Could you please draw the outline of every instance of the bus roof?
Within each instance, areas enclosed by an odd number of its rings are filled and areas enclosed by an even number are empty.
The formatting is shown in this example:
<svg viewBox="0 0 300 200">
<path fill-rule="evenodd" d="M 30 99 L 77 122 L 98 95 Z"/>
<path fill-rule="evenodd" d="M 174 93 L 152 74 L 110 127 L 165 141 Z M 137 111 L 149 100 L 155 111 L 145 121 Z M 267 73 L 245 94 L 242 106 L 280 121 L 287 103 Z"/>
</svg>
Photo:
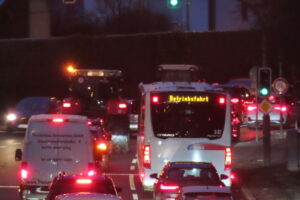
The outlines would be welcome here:
<svg viewBox="0 0 300 200">
<path fill-rule="evenodd" d="M 141 92 L 151 92 L 155 91 L 155 92 L 174 91 L 207 91 L 207 90 L 211 91 L 213 90 L 220 91 L 219 89 L 212 85 L 204 82 L 153 82 L 155 83 L 146 84 L 140 83 L 139 86 Z"/>
<path fill-rule="evenodd" d="M 189 71 L 199 71 L 199 67 L 195 65 L 181 64 L 162 64 L 158 66 L 158 70 L 160 71 L 165 70 L 174 70 Z"/>
</svg>

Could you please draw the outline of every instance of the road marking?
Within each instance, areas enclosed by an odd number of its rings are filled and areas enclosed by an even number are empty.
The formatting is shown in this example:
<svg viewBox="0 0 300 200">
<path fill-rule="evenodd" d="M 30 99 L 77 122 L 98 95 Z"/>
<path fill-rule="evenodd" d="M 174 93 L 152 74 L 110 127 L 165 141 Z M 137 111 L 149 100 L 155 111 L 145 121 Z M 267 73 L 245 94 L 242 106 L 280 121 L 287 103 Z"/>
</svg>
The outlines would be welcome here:
<svg viewBox="0 0 300 200">
<path fill-rule="evenodd" d="M 15 189 L 20 187 L 18 186 L 4 186 L 0 185 L 1 190 L 2 188 L 7 189 Z"/>
<path fill-rule="evenodd" d="M 133 200 L 138 200 L 138 195 L 136 194 L 132 194 L 132 196 Z"/>
<path fill-rule="evenodd" d="M 134 175 L 130 175 L 129 177 L 130 189 L 132 190 L 136 190 L 136 188 L 134 182 Z"/>
<path fill-rule="evenodd" d="M 132 161 L 132 165 L 133 164 L 137 163 L 137 159 L 135 157 Z"/>
<path fill-rule="evenodd" d="M 135 170 L 135 166 L 133 164 L 130 168 L 130 170 Z"/>
</svg>

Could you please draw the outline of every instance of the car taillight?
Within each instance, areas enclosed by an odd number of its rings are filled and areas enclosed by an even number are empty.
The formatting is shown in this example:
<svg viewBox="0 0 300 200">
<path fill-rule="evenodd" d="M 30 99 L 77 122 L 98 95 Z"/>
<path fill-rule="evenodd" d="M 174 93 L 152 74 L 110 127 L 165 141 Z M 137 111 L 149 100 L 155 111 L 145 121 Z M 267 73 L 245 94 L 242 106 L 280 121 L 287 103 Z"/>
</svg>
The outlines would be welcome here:
<svg viewBox="0 0 300 200">
<path fill-rule="evenodd" d="M 220 105 L 224 105 L 226 103 L 225 98 L 226 97 L 219 97 L 218 102 Z"/>
<path fill-rule="evenodd" d="M 157 96 L 152 96 L 152 103 L 159 103 L 159 97 Z"/>
<path fill-rule="evenodd" d="M 127 104 L 123 103 L 119 103 L 118 107 L 121 109 L 126 109 L 127 108 Z"/>
<path fill-rule="evenodd" d="M 21 165 L 21 169 L 20 174 L 21 172 L 21 178 L 24 180 L 28 178 L 28 175 L 27 162 L 22 162 Z"/>
<path fill-rule="evenodd" d="M 96 173 L 95 168 L 96 170 L 96 166 L 95 163 L 88 163 L 88 170 L 87 175 L 90 176 L 94 176 Z"/>
<path fill-rule="evenodd" d="M 247 108 L 248 111 L 253 111 L 257 109 L 257 107 L 252 105 L 249 105 Z"/>
<path fill-rule="evenodd" d="M 179 189 L 179 185 L 173 184 L 162 184 L 164 183 L 160 184 L 160 190 L 165 191 L 173 191 Z"/>
<path fill-rule="evenodd" d="M 97 145 L 97 149 L 101 151 L 106 151 L 108 148 L 107 144 L 104 142 L 102 142 Z"/>
<path fill-rule="evenodd" d="M 232 97 L 231 102 L 235 104 L 239 102 L 239 99 L 237 98 L 233 98 Z"/>
<path fill-rule="evenodd" d="M 285 106 L 276 106 L 275 105 L 274 110 L 283 111 L 281 112 L 286 112 L 287 111 L 287 107 Z"/>
<path fill-rule="evenodd" d="M 92 182 L 92 180 L 90 179 L 78 179 L 77 178 L 76 183 L 81 184 L 91 184 Z"/>
<path fill-rule="evenodd" d="M 151 164 L 150 151 L 150 145 L 144 145 L 144 151 L 143 158 L 144 156 L 143 163 L 145 168 L 151 168 Z"/>
<path fill-rule="evenodd" d="M 91 123 L 93 122 L 89 121 L 88 120 L 87 125 L 91 126 L 93 124 Z"/>
<path fill-rule="evenodd" d="M 71 107 L 71 103 L 66 103 L 68 102 L 64 103 L 63 102 L 63 107 L 66 108 L 70 108 Z"/>
<path fill-rule="evenodd" d="M 230 147 L 226 147 L 225 150 L 225 164 L 224 169 L 226 170 L 231 169 L 232 161 L 232 154 L 231 149 Z"/>
</svg>

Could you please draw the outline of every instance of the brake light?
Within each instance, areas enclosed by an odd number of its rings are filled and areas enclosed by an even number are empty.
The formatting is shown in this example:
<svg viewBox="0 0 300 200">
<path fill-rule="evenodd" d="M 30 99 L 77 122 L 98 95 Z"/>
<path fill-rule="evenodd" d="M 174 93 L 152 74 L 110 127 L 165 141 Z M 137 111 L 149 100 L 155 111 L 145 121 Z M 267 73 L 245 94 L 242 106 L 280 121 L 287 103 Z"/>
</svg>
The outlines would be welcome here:
<svg viewBox="0 0 300 200">
<path fill-rule="evenodd" d="M 56 118 L 52 119 L 52 122 L 55 123 L 60 123 L 64 122 L 64 119 L 62 118 Z"/>
<path fill-rule="evenodd" d="M 287 111 L 287 107 L 285 106 L 280 107 L 282 106 L 275 106 L 274 109 L 279 111 L 286 112 Z"/>
<path fill-rule="evenodd" d="M 63 107 L 66 108 L 70 108 L 71 107 L 71 103 L 63 103 Z"/>
<path fill-rule="evenodd" d="M 226 170 L 231 169 L 232 159 L 232 154 L 231 149 L 230 147 L 226 147 L 225 150 L 225 164 L 224 169 Z"/>
<path fill-rule="evenodd" d="M 88 163 L 88 170 L 87 175 L 90 176 L 94 176 L 96 173 L 95 168 L 96 170 L 96 166 L 95 163 Z"/>
<path fill-rule="evenodd" d="M 124 103 L 119 103 L 118 107 L 121 109 L 126 109 L 127 107 L 128 106 Z"/>
<path fill-rule="evenodd" d="M 255 106 L 249 105 L 247 108 L 248 111 L 252 111 L 257 109 L 257 107 Z"/>
<path fill-rule="evenodd" d="M 27 162 L 22 162 L 21 165 L 21 169 L 20 174 L 21 172 L 21 178 L 24 180 L 28 178 L 28 175 Z"/>
<path fill-rule="evenodd" d="M 174 185 L 160 184 L 160 190 L 165 191 L 173 191 L 179 189 L 179 185 L 173 184 Z"/>
<path fill-rule="evenodd" d="M 90 126 L 93 124 L 91 123 L 93 122 L 89 121 L 86 123 Z"/>
<path fill-rule="evenodd" d="M 97 149 L 101 151 L 106 151 L 108 148 L 106 143 L 105 142 L 101 142 L 101 143 L 97 145 Z"/>
<path fill-rule="evenodd" d="M 90 179 L 78 179 L 77 178 L 76 183 L 81 184 L 91 184 L 92 182 L 92 180 Z"/>
<path fill-rule="evenodd" d="M 233 98 L 232 97 L 231 102 L 235 104 L 239 102 L 239 99 L 237 98 Z"/>
<path fill-rule="evenodd" d="M 145 168 L 151 168 L 151 164 L 150 151 L 150 145 L 145 145 L 144 148 L 144 152 L 143 157 L 144 155 L 143 163 Z"/>
<path fill-rule="evenodd" d="M 152 102 L 155 103 L 159 103 L 159 97 L 157 96 L 153 96 L 152 98 Z"/>
<path fill-rule="evenodd" d="M 218 100 L 218 103 L 222 105 L 225 104 L 225 98 L 224 97 L 220 97 Z"/>
</svg>

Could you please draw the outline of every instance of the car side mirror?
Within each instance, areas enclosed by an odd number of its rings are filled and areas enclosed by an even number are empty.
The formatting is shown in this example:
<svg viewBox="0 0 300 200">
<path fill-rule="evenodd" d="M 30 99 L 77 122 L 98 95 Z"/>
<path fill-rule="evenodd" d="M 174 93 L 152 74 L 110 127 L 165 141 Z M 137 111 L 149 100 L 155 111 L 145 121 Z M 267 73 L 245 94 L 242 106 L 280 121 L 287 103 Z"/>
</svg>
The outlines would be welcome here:
<svg viewBox="0 0 300 200">
<path fill-rule="evenodd" d="M 21 149 L 17 149 L 15 153 L 15 160 L 17 161 L 21 161 L 22 159 L 22 150 Z"/>
<path fill-rule="evenodd" d="M 156 179 L 158 179 L 158 177 L 157 173 L 153 173 L 155 174 L 151 174 L 150 177 Z"/>
<path fill-rule="evenodd" d="M 228 175 L 222 174 L 221 174 L 220 178 L 221 180 L 228 179 L 230 177 Z"/>
</svg>

